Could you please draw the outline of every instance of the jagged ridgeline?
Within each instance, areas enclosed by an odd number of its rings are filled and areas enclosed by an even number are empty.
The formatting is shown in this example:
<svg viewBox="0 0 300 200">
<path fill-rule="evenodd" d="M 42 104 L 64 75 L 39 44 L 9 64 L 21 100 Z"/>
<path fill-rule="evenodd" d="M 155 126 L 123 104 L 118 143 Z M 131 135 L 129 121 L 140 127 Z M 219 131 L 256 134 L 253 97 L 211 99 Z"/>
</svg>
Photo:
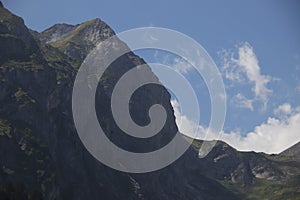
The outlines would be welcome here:
<svg viewBox="0 0 300 200">
<path fill-rule="evenodd" d="M 198 159 L 197 151 L 202 141 L 195 141 L 183 156 L 173 164 L 159 171 L 143 174 L 130 174 L 116 171 L 105 166 L 91 156 L 80 141 L 73 122 L 71 106 L 72 88 L 77 71 L 85 57 L 98 43 L 115 34 L 108 25 L 98 18 L 78 25 L 57 24 L 40 33 L 26 28 L 23 20 L 6 9 L 0 4 L 0 199 L 154 199 L 200 199 L 300 199 L 300 179 L 299 144 L 277 156 L 251 152 L 247 153 L 239 152 L 224 143 L 218 143 L 211 153 L 203 159 Z M 147 142 L 127 136 L 115 125 L 110 108 L 110 94 L 118 78 L 130 69 L 145 62 L 132 52 L 118 58 L 104 74 L 98 87 L 96 97 L 96 108 L 99 121 L 109 138 L 116 144 L 125 149 L 137 152 L 145 152 L 162 147 L 172 139 L 177 130 L 168 92 L 161 86 L 150 85 L 141 88 L 132 96 L 131 114 L 136 123 L 144 125 L 149 122 L 148 113 L 149 107 L 155 103 L 162 104 L 166 109 L 168 116 L 167 123 L 159 134 Z M 155 76 L 149 68 L 149 76 Z"/>
</svg>

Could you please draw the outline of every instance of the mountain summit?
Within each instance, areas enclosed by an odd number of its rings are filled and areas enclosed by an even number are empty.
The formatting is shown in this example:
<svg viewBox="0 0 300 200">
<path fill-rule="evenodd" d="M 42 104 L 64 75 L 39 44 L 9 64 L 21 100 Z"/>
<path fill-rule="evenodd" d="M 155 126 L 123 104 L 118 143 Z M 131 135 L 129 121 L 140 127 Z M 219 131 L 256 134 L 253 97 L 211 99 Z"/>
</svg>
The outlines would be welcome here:
<svg viewBox="0 0 300 200">
<path fill-rule="evenodd" d="M 96 18 L 96 19 L 88 21 L 78 25 L 57 24 L 42 32 L 38 35 L 38 39 L 51 45 L 59 49 L 67 55 L 74 58 L 78 59 L 83 60 L 92 49 L 98 44 L 102 41 L 110 37 L 115 34 L 113 30 L 105 23 L 101 19 Z"/>
</svg>

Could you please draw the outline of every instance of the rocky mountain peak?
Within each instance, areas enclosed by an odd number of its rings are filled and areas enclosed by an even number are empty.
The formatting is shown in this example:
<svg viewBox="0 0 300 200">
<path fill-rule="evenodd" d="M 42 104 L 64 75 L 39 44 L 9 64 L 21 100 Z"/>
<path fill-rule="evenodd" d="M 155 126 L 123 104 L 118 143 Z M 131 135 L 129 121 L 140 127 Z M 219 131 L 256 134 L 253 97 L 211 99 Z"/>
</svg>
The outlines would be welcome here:
<svg viewBox="0 0 300 200">
<path fill-rule="evenodd" d="M 63 23 L 61 24 L 56 24 L 42 32 L 39 37 L 38 37 L 40 41 L 48 43 L 50 42 L 54 42 L 61 39 L 66 35 L 71 32 L 71 31 L 75 29 L 75 26 L 73 25 L 71 25 Z"/>
<path fill-rule="evenodd" d="M 82 28 L 86 29 L 85 30 L 86 35 L 85 35 L 84 39 L 91 42 L 95 45 L 96 45 L 100 42 L 116 34 L 114 32 L 105 22 L 104 23 L 101 19 L 97 18 L 90 21 L 84 23 L 79 26 L 83 26 Z"/>
<path fill-rule="evenodd" d="M 77 25 L 61 24 L 57 24 L 49 28 L 42 32 L 37 36 L 40 41 L 45 42 L 59 49 L 64 53 L 69 56 L 79 60 L 83 60 L 92 49 L 99 43 L 115 34 L 113 30 L 104 22 L 101 19 L 97 18 Z"/>
</svg>

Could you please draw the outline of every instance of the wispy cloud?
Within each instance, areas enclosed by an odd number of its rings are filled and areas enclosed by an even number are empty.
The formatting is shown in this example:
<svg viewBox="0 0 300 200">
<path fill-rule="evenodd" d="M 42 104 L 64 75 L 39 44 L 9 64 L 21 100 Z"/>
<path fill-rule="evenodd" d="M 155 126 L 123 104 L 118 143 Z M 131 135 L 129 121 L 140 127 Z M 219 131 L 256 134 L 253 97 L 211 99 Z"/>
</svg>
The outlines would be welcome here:
<svg viewBox="0 0 300 200">
<path fill-rule="evenodd" d="M 231 104 L 232 104 L 237 107 L 242 108 L 246 108 L 251 110 L 252 111 L 254 110 L 253 105 L 254 100 L 253 99 L 249 99 L 245 97 L 245 96 L 240 93 L 236 94 L 231 100 Z"/>
<path fill-rule="evenodd" d="M 254 95 L 253 101 L 261 101 L 266 109 L 269 98 L 273 91 L 266 85 L 272 80 L 271 76 L 261 74 L 261 68 L 257 57 L 252 46 L 249 43 L 245 42 L 237 47 L 237 53 L 231 50 L 222 50 L 223 64 L 222 71 L 226 79 L 231 80 L 229 81 L 241 83 L 243 82 L 252 84 L 252 91 Z"/>
<path fill-rule="evenodd" d="M 189 72 L 193 69 L 193 66 L 191 64 L 180 58 L 175 58 L 174 61 L 173 66 L 176 71 L 183 74 L 187 74 Z"/>
<path fill-rule="evenodd" d="M 223 74 L 225 77 L 227 79 L 234 82 L 240 82 L 238 83 L 245 82 L 246 80 L 246 79 L 245 75 L 244 75 L 241 67 L 237 64 L 237 60 L 233 57 L 235 56 L 234 52 L 230 49 L 226 50 L 227 49 L 223 49 L 220 53 L 222 60 L 222 70 Z"/>
<path fill-rule="evenodd" d="M 258 63 L 258 60 L 254 52 L 252 47 L 247 43 L 244 43 L 239 49 L 239 57 L 237 61 L 238 65 L 242 67 L 248 78 L 254 85 L 252 89 L 254 92 L 257 98 L 263 101 L 263 102 L 267 102 L 268 98 L 272 91 L 271 90 L 267 88 L 267 83 L 271 80 L 270 76 L 266 76 L 261 74 L 260 69 L 260 67 Z"/>
<path fill-rule="evenodd" d="M 172 56 L 174 55 L 166 54 L 164 53 L 159 51 L 155 51 L 154 57 L 156 61 L 160 63 L 171 67 L 176 71 L 182 74 L 187 74 L 192 70 L 194 69 L 193 64 L 195 63 L 190 63 L 188 62 L 183 58 Z"/>
<path fill-rule="evenodd" d="M 218 138 L 218 133 L 210 133 L 210 137 L 205 139 L 211 140 L 214 139 L 219 139 L 227 143 L 237 149 L 241 151 L 252 151 L 270 153 L 279 153 L 300 141 L 300 136 L 299 132 L 300 128 L 300 107 L 294 108 L 289 104 L 287 103 L 280 106 L 274 110 L 275 115 L 267 119 L 267 121 L 255 127 L 253 131 L 249 132 L 243 137 L 240 132 L 236 131 L 231 132 L 222 134 L 222 138 Z M 199 139 L 204 139 L 207 132 L 207 128 L 197 124 L 193 122 L 186 116 L 182 116 L 180 113 L 180 108 L 178 102 L 172 100 L 172 104 L 174 108 L 176 118 L 176 122 L 180 131 L 181 132 L 187 135 L 192 135 L 193 131 L 199 130 L 199 135 L 196 137 Z"/>
</svg>

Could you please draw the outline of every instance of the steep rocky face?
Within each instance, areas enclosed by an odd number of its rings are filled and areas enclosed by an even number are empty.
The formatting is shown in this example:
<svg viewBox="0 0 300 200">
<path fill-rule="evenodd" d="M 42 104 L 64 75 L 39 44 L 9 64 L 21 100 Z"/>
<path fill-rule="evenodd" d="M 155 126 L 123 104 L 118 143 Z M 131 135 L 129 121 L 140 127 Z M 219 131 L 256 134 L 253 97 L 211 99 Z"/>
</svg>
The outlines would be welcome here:
<svg viewBox="0 0 300 200">
<path fill-rule="evenodd" d="M 75 26 L 71 25 L 63 24 L 59 24 L 55 25 L 48 29 L 42 32 L 38 35 L 38 39 L 51 45 L 59 49 L 67 55 L 71 57 L 76 59 L 83 60 L 87 55 L 97 44 L 115 34 L 111 28 L 105 23 L 99 19 L 94 19 Z"/>
<path fill-rule="evenodd" d="M 43 42 L 47 43 L 54 42 L 61 39 L 66 35 L 72 31 L 76 28 L 76 26 L 65 24 L 57 24 L 53 26 L 44 31 L 40 34 L 38 34 L 38 39 L 42 41 Z"/>
<path fill-rule="evenodd" d="M 0 7 L 1 21 L 1 27 L 13 27 L 12 29 L 7 28 L 7 34 L 11 34 L 23 43 L 11 43 L 9 39 L 4 41 L 9 43 L 12 49 L 18 49 L 24 45 L 28 50 L 22 56 L 21 60 L 8 50 L 4 58 L 0 68 L 0 150 L 0 163 L 1 167 L 0 174 L 0 197 L 6 199 L 81 199 L 85 198 L 126 199 L 138 199 L 134 193 L 130 178 L 126 174 L 116 173 L 99 164 L 85 149 L 77 136 L 73 123 L 71 109 L 71 99 L 72 83 L 76 72 L 73 67 L 76 63 L 58 50 L 44 44 L 40 45 L 33 40 L 30 34 L 18 17 L 13 15 L 4 9 Z M 30 56 L 28 52 L 40 53 L 39 59 Z M 20 22 L 19 28 L 15 21 Z M 119 182 L 122 186 L 120 189 Z"/>
<path fill-rule="evenodd" d="M 71 104 L 72 89 L 75 75 L 83 59 L 94 46 L 114 33 L 105 23 L 98 19 L 92 20 L 75 26 L 69 25 L 56 25 L 41 33 L 29 31 L 24 25 L 22 20 L 5 9 L 0 7 L 0 27 L 5 27 L 5 34 L 12 35 L 20 43 L 15 43 L 6 38 L 0 41 L 0 48 L 4 49 L 0 69 L 0 197 L 6 199 L 151 199 L 231 199 L 260 199 L 264 198 L 281 199 L 289 195 L 294 199 L 299 197 L 299 163 L 288 160 L 280 160 L 275 156 L 270 156 L 262 154 L 238 152 L 224 143 L 219 143 L 213 151 L 204 159 L 198 159 L 197 150 L 201 142 L 197 140 L 181 158 L 171 165 L 161 170 L 145 174 L 131 174 L 118 172 L 103 165 L 92 157 L 82 144 L 77 135 L 72 117 Z M 134 120 L 139 124 L 143 125 L 149 122 L 148 114 L 149 106 L 155 103 L 163 104 L 168 114 L 167 123 L 161 132 L 150 141 L 136 140 L 127 136 L 120 130 L 112 119 L 110 108 L 110 97 L 112 89 L 120 76 L 136 65 L 145 64 L 143 60 L 132 53 L 128 53 L 114 62 L 105 73 L 99 84 L 96 95 L 96 101 L 102 102 L 96 105 L 99 123 L 103 126 L 109 138 L 116 144 L 123 148 L 137 152 L 145 152 L 165 145 L 174 135 L 177 131 L 173 110 L 170 104 L 170 96 L 165 88 L 152 86 L 144 87 L 135 93 L 132 98 L 131 113 Z M 146 76 L 154 76 L 150 69 Z M 9 43 L 9 49 L 4 48 L 5 43 Z M 40 40 L 35 41 L 31 34 Z M 64 31 L 62 27 L 68 27 Z"/>
<path fill-rule="evenodd" d="M 0 100 L 0 145 L 1 150 L 0 163 L 1 167 L 0 176 L 0 196 L 9 199 L 85 199 L 213 199 L 213 190 L 218 190 L 217 200 L 224 195 L 234 198 L 234 195 L 218 183 L 200 175 L 198 181 L 188 186 L 184 177 L 175 167 L 170 166 L 168 170 L 142 175 L 134 175 L 115 171 L 101 164 L 88 153 L 78 138 L 73 122 L 71 108 L 71 98 L 72 86 L 78 65 L 79 58 L 70 58 L 67 51 L 34 41 L 22 22 L 19 31 L 14 21 L 20 19 L 1 7 L 1 15 L 10 14 L 10 19 L 0 26 L 15 26 L 12 32 L 8 29 L 7 35 L 20 31 L 29 37 L 31 42 L 27 42 L 27 38 L 17 34 L 14 35 L 17 39 L 28 45 L 28 52 L 40 53 L 39 61 L 29 55 L 26 61 L 16 59 L 14 56 L 4 58 L 0 68 L 1 81 Z M 120 75 L 136 65 L 145 62 L 130 52 L 121 58 L 111 66 L 107 73 L 108 77 L 100 84 L 97 95 L 103 104 L 100 104 L 98 110 L 100 123 L 106 124 L 106 129 L 115 142 L 121 144 L 122 135 L 110 119 L 110 113 L 106 111 L 107 107 L 103 106 L 107 104 L 109 99 L 108 95 L 116 80 Z M 167 141 L 177 131 L 168 92 L 162 87 L 158 88 L 143 88 L 134 98 L 133 104 L 135 109 L 133 118 L 139 119 L 141 124 L 147 122 L 147 107 L 153 103 L 159 103 L 165 106 L 169 115 L 168 122 L 162 133 L 152 143 L 158 146 Z M 90 42 L 98 42 L 113 32 L 102 27 L 99 20 L 93 20 L 77 27 L 72 35 L 66 36 L 56 42 L 68 45 L 74 38 L 78 39 L 78 44 L 84 44 L 83 50 L 90 48 Z M 143 145 L 135 145 L 131 140 L 122 144 L 127 148 L 142 151 L 146 150 Z M 19 48 L 19 44 L 9 43 L 14 48 Z M 178 165 L 182 165 L 185 163 L 183 158 Z M 196 157 L 197 153 L 191 151 L 192 155 Z M 87 27 L 100 27 L 100 29 L 88 28 Z M 169 184 L 160 180 L 167 179 Z M 154 76 L 150 69 L 149 75 Z"/>
<path fill-rule="evenodd" d="M 24 61 L 28 60 L 30 56 L 36 57 L 38 53 L 37 49 L 38 49 L 35 41 L 31 34 L 29 33 L 27 28 L 24 24 L 23 19 L 15 16 L 3 7 L 1 7 L 0 20 L 1 18 L 0 31 L 0 44 L 1 42 L 0 50 L 1 54 L 0 55 L 0 64 L 10 59 L 12 59 Z"/>
</svg>

